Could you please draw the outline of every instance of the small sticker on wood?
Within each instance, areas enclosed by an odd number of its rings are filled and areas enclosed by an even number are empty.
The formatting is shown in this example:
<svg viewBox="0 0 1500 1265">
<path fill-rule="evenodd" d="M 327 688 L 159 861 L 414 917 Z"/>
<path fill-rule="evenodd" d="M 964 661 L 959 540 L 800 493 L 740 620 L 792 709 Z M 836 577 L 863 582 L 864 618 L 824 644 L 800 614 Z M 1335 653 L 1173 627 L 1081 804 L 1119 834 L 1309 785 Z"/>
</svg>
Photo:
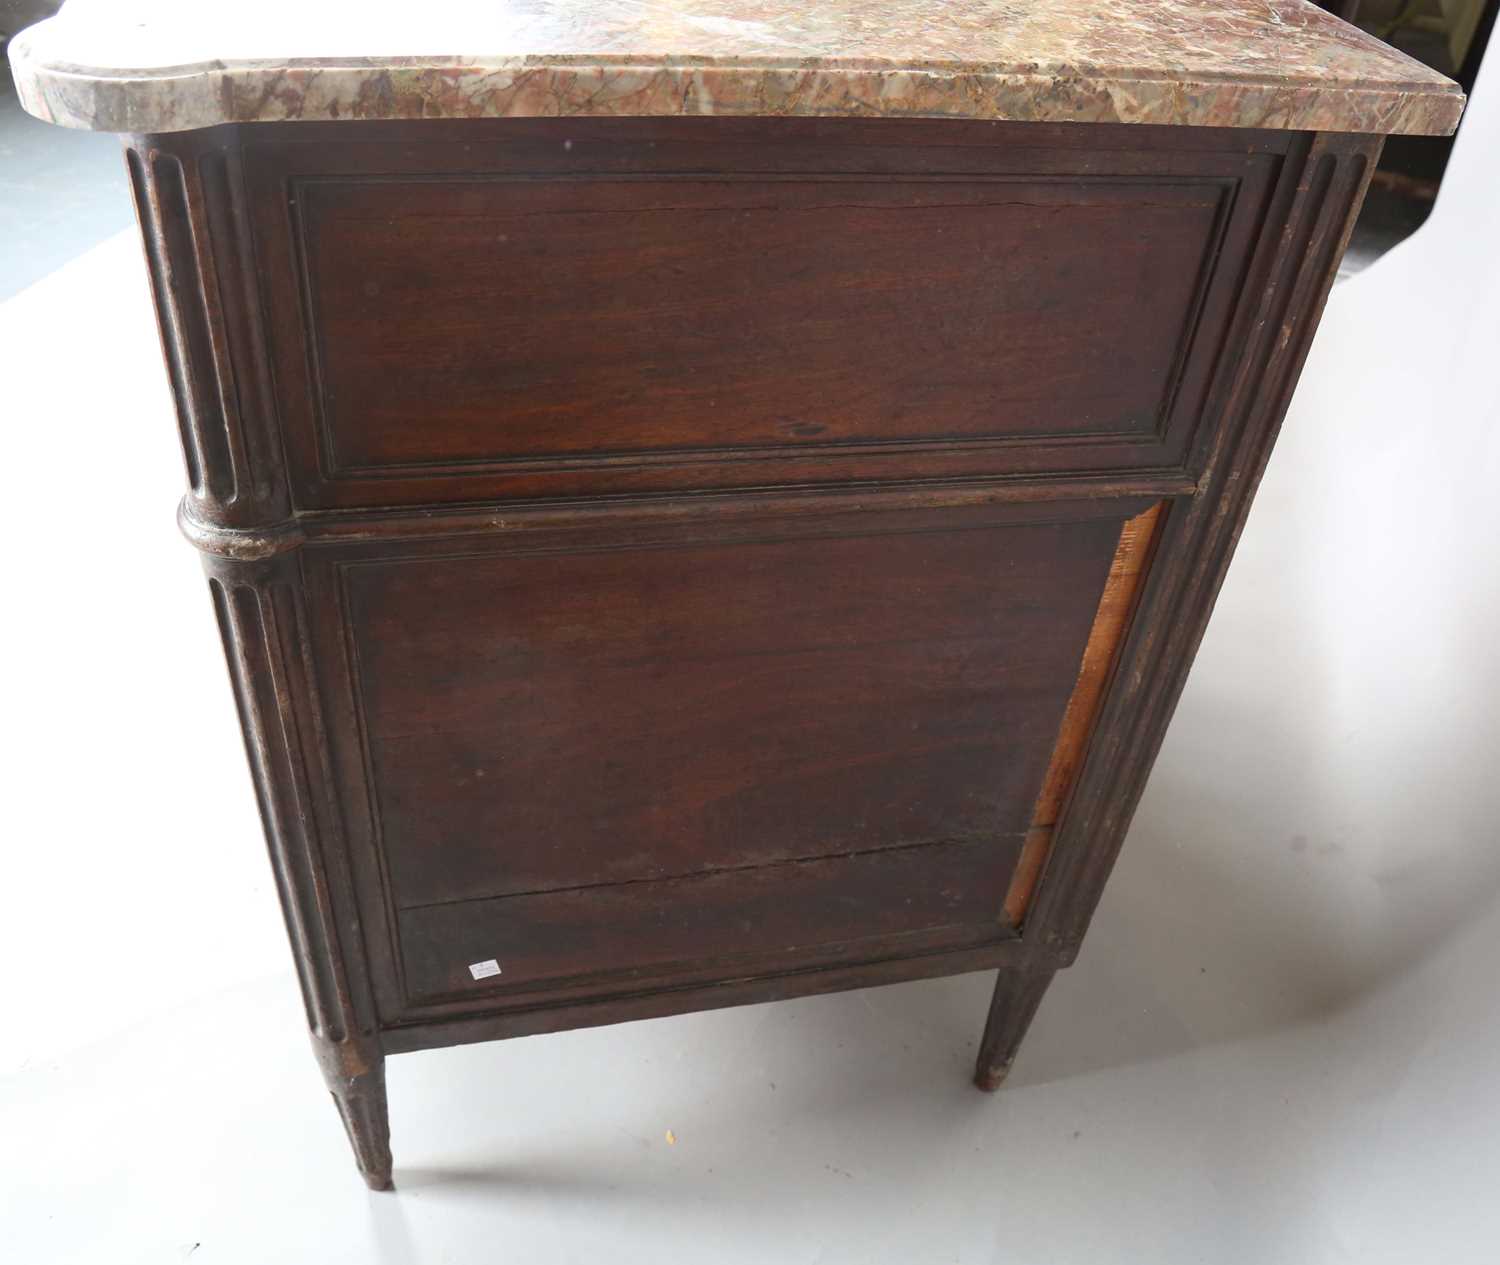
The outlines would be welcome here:
<svg viewBox="0 0 1500 1265">
<path fill-rule="evenodd" d="M 491 959 L 469 965 L 469 970 L 474 980 L 480 980 L 500 975 L 503 971 L 496 960 Z"/>
</svg>

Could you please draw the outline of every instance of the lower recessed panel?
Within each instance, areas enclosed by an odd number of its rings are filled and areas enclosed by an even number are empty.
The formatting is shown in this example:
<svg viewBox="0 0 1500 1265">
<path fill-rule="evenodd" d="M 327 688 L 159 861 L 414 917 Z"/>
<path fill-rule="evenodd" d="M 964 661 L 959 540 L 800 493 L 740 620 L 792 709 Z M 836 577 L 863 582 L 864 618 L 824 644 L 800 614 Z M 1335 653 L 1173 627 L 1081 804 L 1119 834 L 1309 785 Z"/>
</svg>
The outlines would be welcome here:
<svg viewBox="0 0 1500 1265">
<path fill-rule="evenodd" d="M 705 524 L 679 526 L 646 543 L 612 537 L 606 522 L 530 546 L 438 554 L 441 544 L 413 547 L 407 556 L 344 563 L 343 592 L 374 837 L 403 1005 L 577 983 L 584 975 L 728 977 L 795 961 L 841 961 L 993 942 L 1013 932 L 1004 904 L 1126 516 L 1096 507 L 987 508 L 852 515 L 714 539 Z M 474 980 L 469 967 L 494 959 L 500 970 Z"/>
<path fill-rule="evenodd" d="M 996 918 L 1022 843 L 1018 835 L 958 843 L 929 844 L 706 873 L 681 878 L 589 887 L 423 907 L 400 914 L 405 977 L 413 1001 L 524 991 L 533 986 L 602 975 L 645 977 L 671 971 L 675 981 L 731 971 L 770 973 L 792 966 L 840 962 L 874 952 L 913 952 L 995 941 L 1006 933 Z"/>
</svg>

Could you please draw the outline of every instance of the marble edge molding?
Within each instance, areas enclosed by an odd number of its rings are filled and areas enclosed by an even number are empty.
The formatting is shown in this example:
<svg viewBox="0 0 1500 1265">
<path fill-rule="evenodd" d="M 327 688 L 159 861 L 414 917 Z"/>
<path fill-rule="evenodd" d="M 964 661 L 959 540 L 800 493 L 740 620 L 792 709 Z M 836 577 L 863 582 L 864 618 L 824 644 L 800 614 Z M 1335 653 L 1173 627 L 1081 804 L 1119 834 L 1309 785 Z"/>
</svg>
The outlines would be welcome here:
<svg viewBox="0 0 1500 1265">
<path fill-rule="evenodd" d="M 1243 75 L 1168 75 L 1128 71 L 880 64 L 824 58 L 811 65 L 747 59 L 720 66 L 701 59 L 663 59 L 647 66 L 603 58 L 413 58 L 203 62 L 138 71 L 101 69 L 40 60 L 23 32 L 11 42 L 10 55 L 21 103 L 30 114 L 59 125 L 106 132 L 161 133 L 254 122 L 549 117 L 775 116 L 948 118 L 987 121 L 1125 123 L 1446 136 L 1455 130 L 1465 99 L 1457 85 L 1446 81 L 1270 80 Z"/>
</svg>

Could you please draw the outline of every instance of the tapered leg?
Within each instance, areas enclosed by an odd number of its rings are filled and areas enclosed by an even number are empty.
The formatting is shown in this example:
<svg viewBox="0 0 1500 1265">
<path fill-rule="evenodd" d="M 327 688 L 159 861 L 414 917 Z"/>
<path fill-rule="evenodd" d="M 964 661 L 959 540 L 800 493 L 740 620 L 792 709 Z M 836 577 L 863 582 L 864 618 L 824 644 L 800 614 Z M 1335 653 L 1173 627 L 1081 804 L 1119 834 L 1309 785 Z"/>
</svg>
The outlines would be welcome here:
<svg viewBox="0 0 1500 1265">
<path fill-rule="evenodd" d="M 314 1040 L 327 1083 L 355 1154 L 357 1166 L 367 1185 L 373 1190 L 392 1189 L 392 1160 L 389 1142 L 388 1112 L 383 1054 L 348 1043 L 324 1044 Z"/>
<path fill-rule="evenodd" d="M 1024 1036 L 1055 973 L 1052 969 L 1023 971 L 1000 970 L 976 1062 L 975 1085 L 989 1093 L 997 1090 L 1006 1078 Z"/>
</svg>

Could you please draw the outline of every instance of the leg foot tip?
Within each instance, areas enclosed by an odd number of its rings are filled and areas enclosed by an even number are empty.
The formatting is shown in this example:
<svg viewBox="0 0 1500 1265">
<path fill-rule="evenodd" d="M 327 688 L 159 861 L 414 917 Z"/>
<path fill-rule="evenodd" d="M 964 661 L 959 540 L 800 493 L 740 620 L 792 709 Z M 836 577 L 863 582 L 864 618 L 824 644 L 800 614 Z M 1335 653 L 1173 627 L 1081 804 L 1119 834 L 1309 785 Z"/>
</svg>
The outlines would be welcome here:
<svg viewBox="0 0 1500 1265">
<path fill-rule="evenodd" d="M 977 1088 L 987 1093 L 993 1093 L 1000 1089 L 1004 1083 L 1010 1069 L 1008 1064 L 996 1069 L 982 1068 L 975 1070 L 974 1083 Z"/>
<path fill-rule="evenodd" d="M 392 1176 L 388 1173 L 363 1173 L 362 1175 L 369 1190 L 381 1192 L 391 1191 L 395 1188 Z"/>
</svg>

